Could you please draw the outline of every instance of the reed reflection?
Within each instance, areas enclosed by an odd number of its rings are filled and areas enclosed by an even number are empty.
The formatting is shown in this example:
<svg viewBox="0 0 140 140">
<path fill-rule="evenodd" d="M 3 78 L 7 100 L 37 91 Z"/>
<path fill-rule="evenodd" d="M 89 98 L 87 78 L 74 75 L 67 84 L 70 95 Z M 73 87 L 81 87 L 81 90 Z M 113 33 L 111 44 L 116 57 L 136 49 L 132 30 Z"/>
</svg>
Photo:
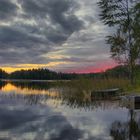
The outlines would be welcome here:
<svg viewBox="0 0 140 140">
<path fill-rule="evenodd" d="M 68 106 L 71 108 L 79 108 L 87 110 L 90 110 L 95 109 L 99 107 L 102 109 L 111 108 L 115 108 L 119 107 L 119 103 L 116 99 L 116 95 L 115 97 L 111 96 L 103 97 L 105 96 L 95 96 L 97 95 L 91 97 L 91 93 L 87 90 L 88 91 L 80 89 L 82 90 L 70 87 L 66 84 L 49 82 L 9 82 L 0 90 L 5 94 L 1 94 L 0 96 L 6 98 L 14 98 L 18 100 L 19 99 L 23 99 L 26 103 L 31 104 L 46 104 L 48 100 L 52 100 L 56 103 L 57 102 L 62 105 Z M 11 93 L 9 94 L 6 93 Z"/>
</svg>

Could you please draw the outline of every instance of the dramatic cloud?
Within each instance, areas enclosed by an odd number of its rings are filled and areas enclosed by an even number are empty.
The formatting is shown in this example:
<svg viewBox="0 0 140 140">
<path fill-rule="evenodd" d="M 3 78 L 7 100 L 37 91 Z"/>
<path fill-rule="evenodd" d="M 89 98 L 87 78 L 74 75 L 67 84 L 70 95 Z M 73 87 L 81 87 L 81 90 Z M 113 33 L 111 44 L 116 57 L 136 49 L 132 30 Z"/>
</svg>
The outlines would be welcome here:
<svg viewBox="0 0 140 140">
<path fill-rule="evenodd" d="M 46 1 L 44 0 L 40 1 L 40 2 L 36 0 L 32 0 L 28 1 L 22 0 L 21 3 L 21 5 L 25 13 L 25 16 L 29 18 L 34 18 L 38 24 L 42 24 L 39 22 L 46 22 L 44 23 L 46 27 L 46 31 L 44 33 L 50 41 L 54 42 L 55 43 L 60 43 L 64 41 L 74 32 L 80 30 L 83 26 L 83 22 L 80 20 L 74 15 L 74 11 L 76 3 L 74 1 L 70 0 L 46 0 Z"/>
<path fill-rule="evenodd" d="M 1 67 L 12 67 L 19 68 L 19 65 L 26 66 L 30 64 L 39 65 L 36 67 L 45 67 L 50 68 L 57 71 L 64 71 L 68 72 L 77 71 L 83 67 L 83 65 L 86 67 L 96 67 L 100 62 L 104 61 L 108 62 L 111 61 L 111 66 L 114 62 L 110 58 L 109 51 L 109 47 L 105 43 L 104 38 L 110 31 L 100 21 L 98 16 L 99 12 L 97 5 L 97 0 L 38 0 L 1 0 L 0 5 L 0 63 Z"/>
<path fill-rule="evenodd" d="M 17 15 L 17 10 L 18 8 L 15 4 L 8 0 L 1 0 L 0 3 L 0 20 L 10 20 L 15 16 Z"/>
</svg>

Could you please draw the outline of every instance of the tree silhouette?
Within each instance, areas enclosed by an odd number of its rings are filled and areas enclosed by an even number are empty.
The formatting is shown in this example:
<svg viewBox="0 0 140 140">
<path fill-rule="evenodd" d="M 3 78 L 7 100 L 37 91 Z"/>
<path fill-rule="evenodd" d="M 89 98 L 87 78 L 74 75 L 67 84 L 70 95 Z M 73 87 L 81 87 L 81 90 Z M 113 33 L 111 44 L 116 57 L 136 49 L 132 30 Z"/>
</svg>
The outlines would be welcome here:
<svg viewBox="0 0 140 140">
<path fill-rule="evenodd" d="M 140 47 L 139 43 L 140 39 L 140 23 L 139 25 L 140 18 L 139 14 L 140 8 L 138 1 L 130 0 L 100 0 L 100 2 L 98 4 L 101 10 L 101 14 L 100 15 L 101 19 L 104 23 L 105 24 L 112 27 L 115 27 L 116 31 L 113 35 L 107 36 L 107 44 L 110 44 L 111 46 L 111 52 L 112 56 L 117 62 L 125 64 L 129 66 L 129 71 L 131 83 L 134 84 L 134 79 L 135 69 L 136 63 L 140 55 Z"/>
</svg>

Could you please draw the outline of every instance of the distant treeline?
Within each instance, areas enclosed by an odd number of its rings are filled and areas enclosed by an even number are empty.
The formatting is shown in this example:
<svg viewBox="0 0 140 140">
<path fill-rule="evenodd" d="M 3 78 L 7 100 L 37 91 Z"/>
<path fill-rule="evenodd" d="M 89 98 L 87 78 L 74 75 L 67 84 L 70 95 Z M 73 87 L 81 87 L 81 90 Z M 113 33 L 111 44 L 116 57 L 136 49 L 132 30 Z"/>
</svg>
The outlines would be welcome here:
<svg viewBox="0 0 140 140">
<path fill-rule="evenodd" d="M 14 72 L 10 74 L 9 78 L 12 79 L 28 79 L 43 80 L 58 80 L 62 79 L 66 80 L 76 78 L 77 75 L 75 74 L 71 74 L 57 73 L 58 72 L 51 71 L 47 69 L 33 69 L 31 70 L 23 70 Z"/>
<path fill-rule="evenodd" d="M 4 71 L 5 70 L 0 69 L 0 79 L 4 79 L 8 78 L 9 74 Z"/>
<path fill-rule="evenodd" d="M 117 66 L 116 68 L 110 69 L 105 72 L 95 73 L 84 74 L 68 73 L 59 73 L 46 69 L 38 69 L 24 70 L 16 71 L 10 74 L 9 74 L 4 71 L 0 69 L 0 79 L 25 79 L 42 80 L 68 80 L 82 78 L 111 78 L 109 77 L 118 78 L 128 78 L 129 74 L 128 69 L 126 66 Z M 138 66 L 136 72 L 140 71 L 140 66 Z"/>
</svg>

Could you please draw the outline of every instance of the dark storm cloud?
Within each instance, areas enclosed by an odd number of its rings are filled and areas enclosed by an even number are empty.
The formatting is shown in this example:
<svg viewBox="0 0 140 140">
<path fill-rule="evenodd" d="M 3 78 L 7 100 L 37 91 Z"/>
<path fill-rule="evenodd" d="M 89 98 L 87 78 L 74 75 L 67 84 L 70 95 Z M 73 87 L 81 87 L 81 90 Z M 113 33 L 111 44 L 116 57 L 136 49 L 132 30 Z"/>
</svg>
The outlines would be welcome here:
<svg viewBox="0 0 140 140">
<path fill-rule="evenodd" d="M 10 1 L 8 0 L 0 0 L 0 20 L 7 20 L 13 18 L 15 15 L 16 17 L 17 12 L 17 8 L 18 9 L 16 5 Z"/>
<path fill-rule="evenodd" d="M 17 29 L 17 28 L 2 26 L 0 28 L 0 43 L 8 43 L 6 44 L 13 43 L 19 43 L 19 42 L 21 43 L 20 46 L 23 47 L 29 47 L 28 44 L 24 45 L 26 44 L 22 44 L 22 41 L 24 43 L 28 42 L 41 43 L 45 43 L 41 38 L 37 37 L 35 37 L 35 36 L 31 34 L 31 35 L 26 32 L 22 32 L 22 31 Z M 17 46 L 19 47 L 19 45 Z"/>
<path fill-rule="evenodd" d="M 49 43 L 47 40 L 37 36 L 21 30 L 17 30 L 19 29 L 14 27 L 1 26 L 0 29 L 0 63 L 2 64 L 3 62 L 6 63 L 27 63 L 27 62 L 34 63 L 38 60 L 40 64 L 40 61 L 43 60 L 40 55 L 43 53 L 47 53 L 50 50 Z"/>
<path fill-rule="evenodd" d="M 62 1 L 54 0 L 50 0 L 48 6 L 49 4 L 48 12 L 49 10 L 49 14 L 53 22 L 56 23 L 60 24 L 62 28 L 66 30 L 66 31 L 71 33 L 75 31 L 78 31 L 82 26 L 82 22 L 79 20 L 78 19 L 75 15 L 74 16 L 72 11 L 74 10 L 70 9 L 74 7 L 76 3 L 74 1 L 70 0 L 60 0 Z"/>
<path fill-rule="evenodd" d="M 91 63 L 99 60 L 99 57 L 101 62 L 105 59 L 108 59 L 109 53 L 109 48 L 105 44 L 104 37 L 108 34 L 109 30 L 100 22 L 98 17 L 99 11 L 98 7 L 96 4 L 98 0 L 0 0 L 0 66 L 13 66 L 20 64 L 49 64 L 54 62 L 53 66 L 47 68 L 55 69 L 60 68 L 60 72 L 70 67 L 75 68 L 80 65 L 82 69 L 84 64 L 87 66 L 92 65 L 97 63 Z M 65 66 L 61 63 L 58 62 L 65 62 Z"/>
<path fill-rule="evenodd" d="M 33 18 L 38 22 L 41 22 L 38 20 L 44 20 L 44 22 L 48 20 L 49 20 L 49 22 L 46 26 L 46 30 L 48 30 L 46 33 L 47 38 L 51 41 L 55 43 L 62 43 L 62 42 L 67 40 L 67 39 L 73 32 L 78 31 L 83 27 L 83 22 L 77 18 L 74 14 L 75 9 L 79 7 L 78 6 L 77 3 L 72 0 L 39 0 L 41 1 L 33 0 L 28 1 L 23 0 L 19 0 L 25 13 L 26 17 Z"/>
<path fill-rule="evenodd" d="M 74 0 L 18 0 L 0 0 L 0 19 L 2 19 L 2 22 L 0 22 L 0 64 L 17 63 L 43 63 L 48 61 L 41 55 L 48 53 L 52 48 L 55 44 L 55 46 L 63 44 L 71 35 L 74 32 L 78 31 L 83 28 L 84 24 L 75 14 L 75 12 L 79 6 Z"/>
</svg>

